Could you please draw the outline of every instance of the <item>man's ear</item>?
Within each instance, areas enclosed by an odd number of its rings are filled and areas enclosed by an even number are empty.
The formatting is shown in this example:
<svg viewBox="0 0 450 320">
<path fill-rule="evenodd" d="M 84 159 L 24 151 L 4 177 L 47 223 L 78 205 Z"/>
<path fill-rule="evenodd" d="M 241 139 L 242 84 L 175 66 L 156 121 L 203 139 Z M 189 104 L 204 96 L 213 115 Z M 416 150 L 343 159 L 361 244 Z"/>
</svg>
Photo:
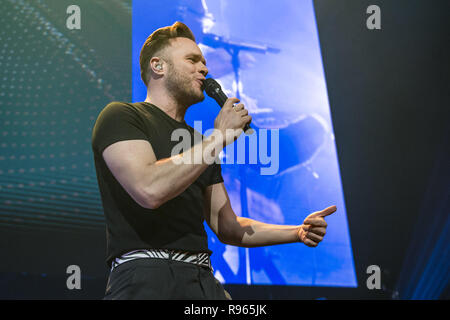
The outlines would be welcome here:
<svg viewBox="0 0 450 320">
<path fill-rule="evenodd" d="M 150 61 L 150 66 L 149 66 L 153 73 L 160 75 L 164 74 L 163 73 L 164 67 L 163 60 L 158 57 L 152 57 Z"/>
</svg>

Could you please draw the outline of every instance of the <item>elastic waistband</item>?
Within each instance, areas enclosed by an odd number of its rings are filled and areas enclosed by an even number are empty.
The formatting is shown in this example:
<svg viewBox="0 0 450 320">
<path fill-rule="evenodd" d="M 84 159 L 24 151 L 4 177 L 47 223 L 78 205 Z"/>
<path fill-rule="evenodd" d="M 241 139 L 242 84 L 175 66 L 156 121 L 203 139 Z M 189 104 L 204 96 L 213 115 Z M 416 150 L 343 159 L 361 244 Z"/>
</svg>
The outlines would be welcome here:
<svg viewBox="0 0 450 320">
<path fill-rule="evenodd" d="M 118 258 L 115 258 L 112 263 L 111 271 L 119 265 L 123 263 L 137 259 L 146 258 L 151 258 L 171 260 L 189 263 L 209 268 L 212 272 L 213 270 L 208 253 L 194 253 L 183 251 L 172 250 L 164 249 L 141 249 L 139 250 L 135 250 L 127 253 Z"/>
</svg>

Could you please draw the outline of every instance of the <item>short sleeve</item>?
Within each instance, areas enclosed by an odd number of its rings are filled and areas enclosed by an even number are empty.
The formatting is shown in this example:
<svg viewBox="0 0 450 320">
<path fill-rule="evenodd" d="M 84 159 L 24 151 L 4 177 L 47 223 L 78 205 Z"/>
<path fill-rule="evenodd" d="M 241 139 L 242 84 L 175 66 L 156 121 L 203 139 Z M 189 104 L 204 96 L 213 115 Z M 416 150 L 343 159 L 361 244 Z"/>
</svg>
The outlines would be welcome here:
<svg viewBox="0 0 450 320">
<path fill-rule="evenodd" d="M 125 140 L 133 140 L 138 139 L 147 140 L 147 136 L 145 133 L 144 125 L 142 120 L 134 109 L 126 104 L 121 102 L 110 102 L 100 113 L 93 128 L 92 137 L 92 147 L 94 151 L 101 155 L 106 148 L 113 143 Z"/>
<path fill-rule="evenodd" d="M 215 163 L 211 165 L 211 173 L 208 185 L 211 185 L 219 183 L 224 182 L 222 175 L 220 163 Z"/>
</svg>

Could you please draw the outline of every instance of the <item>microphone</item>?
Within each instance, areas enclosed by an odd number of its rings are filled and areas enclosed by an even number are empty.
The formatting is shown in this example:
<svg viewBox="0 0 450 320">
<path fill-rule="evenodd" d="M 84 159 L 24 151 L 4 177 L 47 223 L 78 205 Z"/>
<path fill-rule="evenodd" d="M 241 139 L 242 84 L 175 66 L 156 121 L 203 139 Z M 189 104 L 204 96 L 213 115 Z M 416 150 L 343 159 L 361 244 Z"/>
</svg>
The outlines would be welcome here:
<svg viewBox="0 0 450 320">
<path fill-rule="evenodd" d="M 222 108 L 228 98 L 222 90 L 221 87 L 217 81 L 216 81 L 212 78 L 207 78 L 204 82 L 204 89 L 208 96 L 209 96 L 215 100 L 219 105 Z M 247 122 L 244 127 L 244 131 L 248 136 L 248 134 L 252 134 L 254 131 Z"/>
</svg>

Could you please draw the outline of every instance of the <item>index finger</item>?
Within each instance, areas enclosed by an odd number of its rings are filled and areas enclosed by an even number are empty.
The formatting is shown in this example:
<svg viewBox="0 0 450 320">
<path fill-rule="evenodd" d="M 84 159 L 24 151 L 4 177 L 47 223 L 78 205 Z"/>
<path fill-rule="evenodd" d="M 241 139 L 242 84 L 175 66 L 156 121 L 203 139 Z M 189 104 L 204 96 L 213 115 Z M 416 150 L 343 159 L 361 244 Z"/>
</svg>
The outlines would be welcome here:
<svg viewBox="0 0 450 320">
<path fill-rule="evenodd" d="M 334 205 L 322 210 L 314 213 L 309 217 L 325 217 L 330 215 L 336 211 L 337 211 L 337 207 Z"/>
<path fill-rule="evenodd" d="M 224 102 L 223 108 L 232 108 L 234 104 L 240 102 L 240 99 L 239 99 L 235 97 L 231 97 L 233 98 L 228 98 L 225 103 Z"/>
</svg>

